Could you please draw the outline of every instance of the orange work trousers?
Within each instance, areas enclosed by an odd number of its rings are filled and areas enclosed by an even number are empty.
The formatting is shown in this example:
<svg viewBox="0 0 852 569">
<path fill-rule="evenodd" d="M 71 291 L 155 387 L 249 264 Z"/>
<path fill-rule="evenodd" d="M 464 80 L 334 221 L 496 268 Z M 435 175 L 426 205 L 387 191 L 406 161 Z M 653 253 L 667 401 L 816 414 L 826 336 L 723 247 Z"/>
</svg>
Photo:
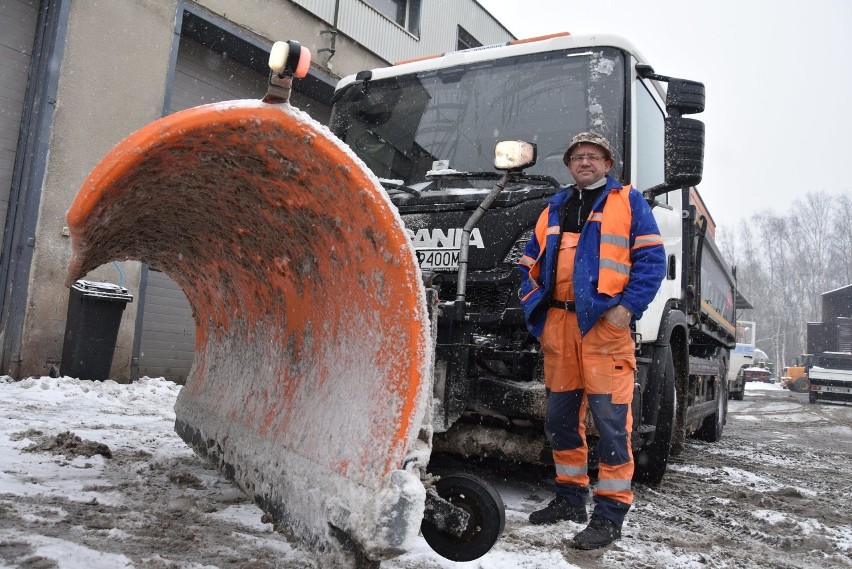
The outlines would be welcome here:
<svg viewBox="0 0 852 569">
<path fill-rule="evenodd" d="M 629 507 L 633 500 L 631 485 L 634 467 L 631 445 L 632 413 L 631 409 L 636 365 L 633 340 L 629 328 L 621 328 L 602 317 L 584 337 L 579 330 L 576 313 L 559 308 L 549 308 L 540 341 L 544 357 L 544 372 L 547 391 L 546 434 L 553 450 L 557 487 L 572 487 L 586 492 L 589 485 L 588 469 L 588 448 L 585 435 L 585 414 L 589 409 L 600 436 L 597 447 L 599 463 L 598 482 L 594 491 L 595 497 L 604 497 Z M 573 300 L 573 267 L 579 233 L 564 233 L 561 241 L 557 267 L 557 281 L 554 296 L 556 300 Z"/>
</svg>

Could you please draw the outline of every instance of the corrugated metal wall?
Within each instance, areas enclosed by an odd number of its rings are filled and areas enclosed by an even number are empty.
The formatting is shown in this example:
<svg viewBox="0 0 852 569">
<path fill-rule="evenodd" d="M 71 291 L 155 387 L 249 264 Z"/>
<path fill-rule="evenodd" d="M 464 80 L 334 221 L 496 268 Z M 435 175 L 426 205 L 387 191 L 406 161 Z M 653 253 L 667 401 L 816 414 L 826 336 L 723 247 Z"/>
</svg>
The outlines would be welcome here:
<svg viewBox="0 0 852 569">
<path fill-rule="evenodd" d="M 183 292 L 173 280 L 163 273 L 149 269 L 146 287 L 139 354 L 139 376 L 162 377 L 180 383 L 184 382 L 193 362 L 195 343 L 195 328 L 191 307 Z M 187 38 L 181 38 L 170 102 L 170 113 L 198 105 L 226 100 L 262 97 L 266 91 L 267 77 L 239 64 Z"/>
<path fill-rule="evenodd" d="M 151 267 L 148 271 L 143 312 L 138 367 L 138 376 L 161 377 L 180 383 L 184 382 L 193 362 L 195 346 L 195 326 L 191 307 L 184 293 L 174 281 L 163 273 Z M 170 112 L 175 112 L 198 105 L 226 100 L 262 98 L 266 91 L 267 76 L 230 59 L 217 52 L 190 39 L 181 37 L 170 101 Z M 295 91 L 290 95 L 293 104 L 309 113 L 315 120 L 328 121 L 329 108 Z"/>
<path fill-rule="evenodd" d="M 379 13 L 363 0 L 339 0 L 338 29 L 385 60 L 392 62 L 455 50 L 457 43 L 457 26 L 461 26 L 484 45 L 500 43 L 514 38 L 475 0 L 421 0 L 420 37 L 416 37 Z M 334 21 L 335 0 L 292 0 L 297 4 L 330 24 Z"/>
<path fill-rule="evenodd" d="M 149 268 L 145 292 L 144 316 L 139 357 L 139 377 L 162 377 L 183 384 L 193 363 L 195 344 L 195 325 L 190 305 L 183 292 L 176 283 L 164 273 Z"/>
</svg>

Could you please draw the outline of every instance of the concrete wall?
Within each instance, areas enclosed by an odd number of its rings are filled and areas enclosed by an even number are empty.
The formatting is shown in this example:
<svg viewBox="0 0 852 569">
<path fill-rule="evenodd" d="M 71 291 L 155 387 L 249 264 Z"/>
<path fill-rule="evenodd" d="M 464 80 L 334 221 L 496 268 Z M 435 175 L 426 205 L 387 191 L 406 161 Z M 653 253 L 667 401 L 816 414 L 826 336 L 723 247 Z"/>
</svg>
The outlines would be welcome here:
<svg viewBox="0 0 852 569">
<path fill-rule="evenodd" d="M 22 337 L 20 374 L 25 375 L 44 375 L 60 361 L 69 290 L 63 285 L 70 255 L 70 239 L 63 235 L 65 213 L 88 173 L 112 147 L 130 133 L 161 116 L 172 47 L 177 0 L 87 0 L 73 2 L 70 9 L 67 38 L 60 73 L 56 107 L 29 286 L 29 298 Z M 136 306 L 133 302 L 124 312 L 111 375 L 117 379 L 128 379 Z M 140 270 L 139 263 L 121 263 L 125 274 L 125 286 L 135 294 L 139 286 Z M 88 275 L 89 280 L 118 282 L 117 270 L 110 263 Z"/>
</svg>

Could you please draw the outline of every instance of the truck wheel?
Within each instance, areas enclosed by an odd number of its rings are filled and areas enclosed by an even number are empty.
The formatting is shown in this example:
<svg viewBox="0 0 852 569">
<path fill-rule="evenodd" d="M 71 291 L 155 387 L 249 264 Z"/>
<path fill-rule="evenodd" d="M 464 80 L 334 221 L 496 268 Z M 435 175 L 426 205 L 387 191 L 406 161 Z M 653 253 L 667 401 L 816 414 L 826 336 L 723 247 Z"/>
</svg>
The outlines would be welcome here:
<svg viewBox="0 0 852 569">
<path fill-rule="evenodd" d="M 717 404 L 715 412 L 705 418 L 701 426 L 694 436 L 698 439 L 710 442 L 718 442 L 721 438 L 726 416 L 727 404 L 726 385 L 726 381 L 717 381 L 717 387 L 718 391 L 716 400 Z"/>
<path fill-rule="evenodd" d="M 744 380 L 736 384 L 737 389 L 731 392 L 731 399 L 738 401 L 742 401 L 744 398 L 745 384 Z"/>
<path fill-rule="evenodd" d="M 732 399 L 738 401 L 743 401 L 744 397 L 744 389 L 745 388 L 741 387 L 737 390 L 732 392 Z"/>
<path fill-rule="evenodd" d="M 663 479 L 671 450 L 676 413 L 676 399 L 675 376 L 673 358 L 670 346 L 665 348 L 665 363 L 663 371 L 664 377 L 656 428 L 653 441 L 639 449 L 636 454 L 633 480 L 652 485 L 658 485 Z"/>
<path fill-rule="evenodd" d="M 809 403 L 813 403 L 812 404 L 817 402 L 817 397 L 816 393 L 811 391 L 810 393 L 809 391 Z"/>
<path fill-rule="evenodd" d="M 464 473 L 443 476 L 435 485 L 439 496 L 467 512 L 470 516 L 467 527 L 460 537 L 439 529 L 432 524 L 424 521 L 421 526 L 421 533 L 428 544 L 438 554 L 452 561 L 472 561 L 486 554 L 500 537 L 505 525 L 505 506 L 499 495 L 487 482 L 476 476 Z"/>
<path fill-rule="evenodd" d="M 805 377 L 801 377 L 796 380 L 791 387 L 795 391 L 799 393 L 808 393 L 810 390 L 809 380 Z"/>
</svg>

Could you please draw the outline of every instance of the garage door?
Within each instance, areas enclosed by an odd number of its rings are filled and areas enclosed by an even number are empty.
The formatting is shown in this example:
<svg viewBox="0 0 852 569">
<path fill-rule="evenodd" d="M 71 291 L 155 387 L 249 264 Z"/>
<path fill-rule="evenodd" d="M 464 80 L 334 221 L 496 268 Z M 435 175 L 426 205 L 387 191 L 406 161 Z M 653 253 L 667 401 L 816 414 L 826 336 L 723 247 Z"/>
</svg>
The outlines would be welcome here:
<svg viewBox="0 0 852 569">
<path fill-rule="evenodd" d="M 4 232 L 8 208 L 16 153 L 34 41 L 37 25 L 39 4 L 38 0 L 3 0 L 0 4 L 0 236 Z"/>
<path fill-rule="evenodd" d="M 143 311 L 142 335 L 139 352 L 139 376 L 162 377 L 180 383 L 184 381 L 191 367 L 195 343 L 192 310 L 184 294 L 175 282 L 166 275 L 149 267 Z M 181 38 L 171 96 L 170 113 L 202 104 L 234 99 L 261 98 L 266 92 L 267 77 L 227 58 L 190 39 Z"/>
</svg>

